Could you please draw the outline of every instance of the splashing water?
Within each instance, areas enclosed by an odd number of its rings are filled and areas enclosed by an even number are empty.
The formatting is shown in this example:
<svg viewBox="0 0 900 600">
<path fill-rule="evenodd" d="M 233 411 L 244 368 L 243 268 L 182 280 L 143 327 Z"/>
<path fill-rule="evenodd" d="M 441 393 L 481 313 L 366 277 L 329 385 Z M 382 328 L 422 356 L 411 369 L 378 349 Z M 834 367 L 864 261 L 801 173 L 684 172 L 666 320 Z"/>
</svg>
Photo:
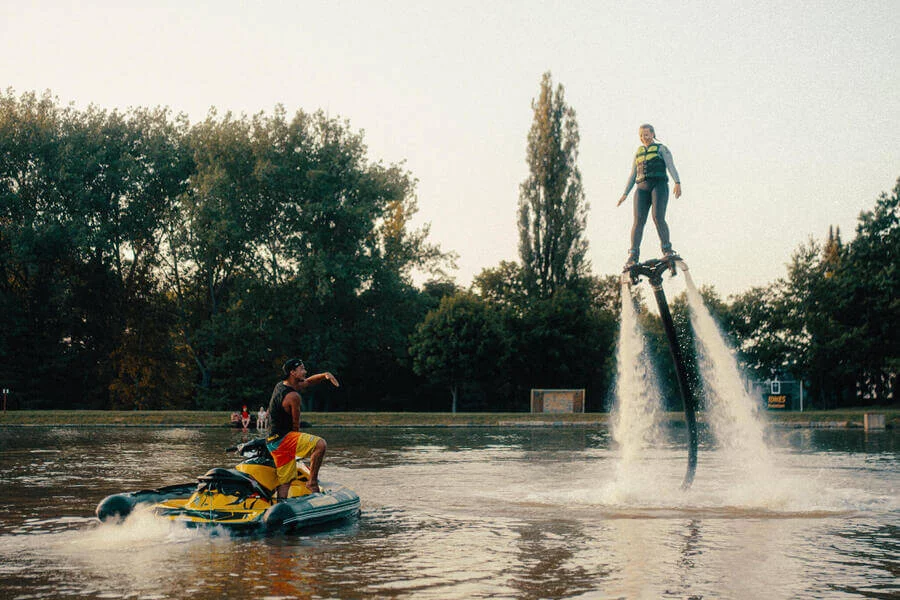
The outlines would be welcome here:
<svg viewBox="0 0 900 600">
<path fill-rule="evenodd" d="M 765 425 L 757 403 L 745 390 L 736 360 L 717 324 L 705 306 L 688 270 L 684 269 L 689 307 L 697 354 L 706 397 L 706 414 L 710 428 L 720 449 L 728 455 L 727 459 L 736 469 L 753 476 L 749 484 L 771 479 L 773 468 L 773 460 L 764 439 Z"/>
<path fill-rule="evenodd" d="M 847 511 L 846 490 L 833 489 L 829 482 L 800 477 L 785 470 L 785 457 L 777 457 L 766 441 L 766 425 L 763 412 L 755 399 L 746 391 L 734 353 L 706 306 L 686 267 L 680 266 L 685 279 L 688 304 L 705 398 L 704 416 L 714 443 L 701 453 L 700 473 L 708 474 L 689 490 L 678 489 L 679 469 L 673 469 L 671 445 L 664 438 L 664 418 L 660 389 L 645 344 L 645 333 L 641 328 L 629 285 L 622 284 L 621 326 L 617 349 L 616 403 L 611 412 L 611 434 L 619 455 L 611 477 L 601 487 L 587 486 L 583 490 L 573 489 L 567 501 L 578 504 L 579 498 L 591 506 L 598 503 L 613 514 L 629 514 L 633 511 L 717 511 L 722 514 L 819 514 Z"/>
<path fill-rule="evenodd" d="M 719 483 L 724 485 L 712 504 L 762 506 L 769 508 L 782 504 L 784 494 L 774 488 L 793 483 L 780 480 L 775 468 L 775 461 L 765 441 L 765 424 L 756 402 L 745 390 L 737 363 L 718 326 L 704 304 L 687 268 L 683 266 L 692 327 L 706 400 L 705 417 L 714 440 Z M 638 313 L 633 303 L 630 286 L 622 282 L 621 325 L 617 349 L 617 371 L 616 402 L 611 415 L 611 436 L 618 446 L 619 456 L 614 478 L 603 490 L 603 502 L 629 504 L 660 501 L 662 494 L 677 505 L 685 501 L 685 497 L 664 483 L 676 475 L 664 460 L 661 393 L 645 344 L 645 335 L 638 322 Z M 693 492 L 694 501 L 699 500 L 698 492 Z"/>
<path fill-rule="evenodd" d="M 660 404 L 659 388 L 651 364 L 646 355 L 644 337 L 639 324 L 629 285 L 624 282 L 621 287 L 621 322 L 617 351 L 616 403 L 613 408 L 611 435 L 619 446 L 621 458 L 619 469 L 620 474 L 626 473 L 624 468 L 641 459 L 645 449 L 656 444 L 659 438 Z"/>
</svg>

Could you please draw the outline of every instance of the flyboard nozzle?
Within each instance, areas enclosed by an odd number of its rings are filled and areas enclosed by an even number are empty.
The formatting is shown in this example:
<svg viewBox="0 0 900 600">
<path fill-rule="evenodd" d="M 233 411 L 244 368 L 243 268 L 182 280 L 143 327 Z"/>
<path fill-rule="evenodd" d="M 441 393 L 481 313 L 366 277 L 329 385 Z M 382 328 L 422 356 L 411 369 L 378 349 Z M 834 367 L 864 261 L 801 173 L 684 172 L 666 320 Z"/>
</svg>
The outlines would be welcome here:
<svg viewBox="0 0 900 600">
<path fill-rule="evenodd" d="M 642 276 L 647 278 L 653 287 L 661 286 L 663 274 L 668 270 L 675 276 L 675 260 L 681 260 L 677 255 L 671 255 L 662 259 L 651 259 L 628 267 L 625 271 L 629 276 L 632 283 L 636 285 Z"/>
<path fill-rule="evenodd" d="M 677 269 L 676 267 L 680 264 L 684 264 L 680 256 L 676 254 L 668 254 L 659 260 L 667 266 L 673 277 L 677 275 Z"/>
</svg>

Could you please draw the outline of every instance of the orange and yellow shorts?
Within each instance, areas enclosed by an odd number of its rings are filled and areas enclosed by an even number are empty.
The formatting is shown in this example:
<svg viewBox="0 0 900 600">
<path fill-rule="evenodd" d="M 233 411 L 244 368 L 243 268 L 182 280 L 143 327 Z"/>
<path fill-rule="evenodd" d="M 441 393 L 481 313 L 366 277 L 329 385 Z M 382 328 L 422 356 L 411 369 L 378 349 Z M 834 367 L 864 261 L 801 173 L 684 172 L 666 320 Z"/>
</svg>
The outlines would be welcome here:
<svg viewBox="0 0 900 600">
<path fill-rule="evenodd" d="M 267 437 L 267 446 L 275 462 L 278 484 L 286 484 L 296 478 L 298 474 L 296 460 L 309 456 L 322 438 L 309 434 L 295 431 L 291 431 L 280 438 L 273 436 Z"/>
</svg>

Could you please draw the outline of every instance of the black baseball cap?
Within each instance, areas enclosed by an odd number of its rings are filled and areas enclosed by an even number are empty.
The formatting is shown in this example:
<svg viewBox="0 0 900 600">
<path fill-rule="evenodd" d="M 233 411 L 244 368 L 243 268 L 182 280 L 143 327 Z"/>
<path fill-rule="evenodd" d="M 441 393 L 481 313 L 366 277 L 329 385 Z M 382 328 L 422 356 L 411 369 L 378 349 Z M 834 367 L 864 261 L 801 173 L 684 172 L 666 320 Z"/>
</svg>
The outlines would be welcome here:
<svg viewBox="0 0 900 600">
<path fill-rule="evenodd" d="M 285 376 L 289 375 L 291 371 L 304 364 L 300 358 L 292 358 L 287 360 L 284 364 L 282 368 Z"/>
</svg>

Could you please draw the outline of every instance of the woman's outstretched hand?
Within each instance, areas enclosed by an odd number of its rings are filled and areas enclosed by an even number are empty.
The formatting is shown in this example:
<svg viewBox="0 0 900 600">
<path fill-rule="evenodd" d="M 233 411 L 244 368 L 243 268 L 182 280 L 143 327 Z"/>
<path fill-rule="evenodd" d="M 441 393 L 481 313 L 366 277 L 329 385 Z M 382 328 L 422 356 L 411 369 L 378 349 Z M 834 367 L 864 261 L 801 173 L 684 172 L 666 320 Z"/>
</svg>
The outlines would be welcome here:
<svg viewBox="0 0 900 600">
<path fill-rule="evenodd" d="M 619 206 L 626 200 L 627 195 L 623 194 L 619 200 L 618 201 L 616 206 L 618 207 Z"/>
</svg>

